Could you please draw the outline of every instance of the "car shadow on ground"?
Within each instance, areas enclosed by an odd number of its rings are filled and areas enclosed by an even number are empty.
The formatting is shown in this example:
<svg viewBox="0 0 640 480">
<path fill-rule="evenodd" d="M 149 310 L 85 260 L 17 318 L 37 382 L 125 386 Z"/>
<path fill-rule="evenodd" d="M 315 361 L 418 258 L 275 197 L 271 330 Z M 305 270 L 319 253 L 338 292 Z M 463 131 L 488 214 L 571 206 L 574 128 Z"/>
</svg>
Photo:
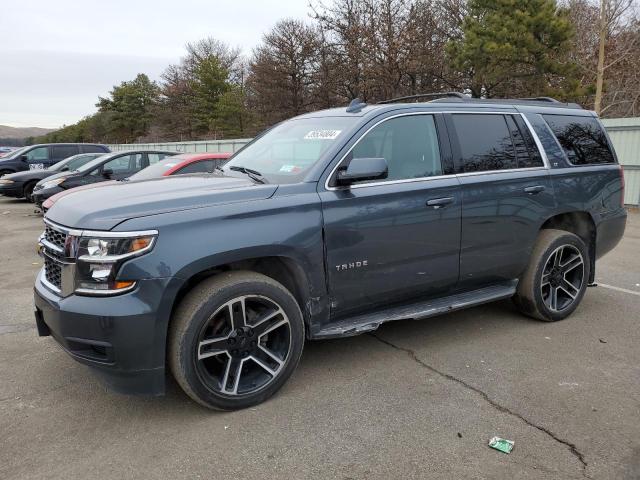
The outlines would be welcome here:
<svg viewBox="0 0 640 480">
<path fill-rule="evenodd" d="M 425 349 L 436 348 L 440 351 L 465 345 L 473 337 L 474 342 L 483 341 L 481 337 L 493 335 L 493 330 L 498 328 L 502 332 L 519 329 L 525 324 L 535 321 L 519 314 L 508 300 L 422 320 L 401 320 L 382 325 L 375 333 L 330 340 L 307 341 L 300 364 L 292 377 L 276 395 L 265 403 L 254 408 L 274 408 L 280 404 L 297 403 L 296 399 L 313 382 L 313 388 L 321 390 L 334 388 L 337 374 L 343 376 L 336 381 L 348 382 L 351 375 L 384 368 L 383 359 L 390 349 L 378 339 L 393 338 L 394 342 L 401 344 L 409 342 L 420 344 Z M 117 410 L 127 411 L 127 415 L 141 415 L 149 419 L 156 417 L 179 417 L 186 420 L 206 417 L 214 413 L 226 413 L 209 410 L 190 400 L 171 376 L 167 373 L 166 395 L 159 397 L 131 396 L 114 393 L 101 383 L 89 368 L 78 364 L 70 358 L 64 358 L 61 351 L 55 358 L 39 367 L 49 370 L 42 375 L 54 377 L 66 377 L 62 370 L 69 368 L 75 370 L 72 376 L 78 382 L 95 393 L 84 398 L 83 402 L 104 402 Z M 371 358 L 374 350 L 378 351 L 382 359 Z M 67 384 L 70 391 L 74 390 L 80 386 Z M 78 398 L 70 392 L 64 395 L 69 398 Z M 105 406 L 94 405 L 99 409 Z"/>
</svg>

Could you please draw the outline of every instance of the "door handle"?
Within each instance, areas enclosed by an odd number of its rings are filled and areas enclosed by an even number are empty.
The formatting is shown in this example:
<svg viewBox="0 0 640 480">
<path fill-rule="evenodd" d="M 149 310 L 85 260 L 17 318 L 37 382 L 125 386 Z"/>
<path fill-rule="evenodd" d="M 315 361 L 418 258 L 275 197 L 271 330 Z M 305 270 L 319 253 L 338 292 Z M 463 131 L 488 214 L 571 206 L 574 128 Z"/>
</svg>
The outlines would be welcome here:
<svg viewBox="0 0 640 480">
<path fill-rule="evenodd" d="M 435 208 L 433 209 L 438 209 L 445 206 L 453 203 L 455 198 L 451 197 L 442 197 L 444 198 L 431 199 L 426 202 L 426 206 L 431 207 Z"/>
<path fill-rule="evenodd" d="M 525 193 L 533 195 L 536 194 L 543 192 L 545 189 L 545 187 L 541 185 L 536 185 L 538 186 L 533 186 L 525 187 L 524 190 Z"/>
</svg>

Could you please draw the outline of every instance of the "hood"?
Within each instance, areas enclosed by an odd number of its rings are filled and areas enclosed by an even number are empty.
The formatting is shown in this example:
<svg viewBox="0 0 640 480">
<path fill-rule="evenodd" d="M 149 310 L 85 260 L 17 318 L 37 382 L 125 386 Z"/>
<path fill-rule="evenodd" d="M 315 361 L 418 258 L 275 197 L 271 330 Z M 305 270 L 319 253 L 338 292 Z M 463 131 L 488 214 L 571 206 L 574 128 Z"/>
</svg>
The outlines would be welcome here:
<svg viewBox="0 0 640 480">
<path fill-rule="evenodd" d="M 277 185 L 258 185 L 248 179 L 223 176 L 199 175 L 197 176 L 173 176 L 139 182 L 120 182 L 116 185 L 109 185 L 99 188 L 92 188 L 71 193 L 59 199 L 47 212 L 46 217 L 52 221 L 71 228 L 97 230 L 110 230 L 124 220 L 146 216 L 229 203 L 243 202 L 268 198 L 276 192 Z"/>
<path fill-rule="evenodd" d="M 10 179 L 18 182 L 22 182 L 36 180 L 41 180 L 51 176 L 56 173 L 51 171 L 45 170 L 27 170 L 6 175 L 2 178 L 6 179 Z"/>
<path fill-rule="evenodd" d="M 53 173 L 53 175 L 49 175 L 45 177 L 39 182 L 37 183 L 41 184 L 45 182 L 43 181 L 48 181 L 53 180 L 59 178 L 63 178 L 72 176 L 77 175 L 77 172 L 73 171 L 65 171 L 63 172 Z M 42 171 L 46 173 L 46 170 Z M 51 173 L 53 172 L 48 172 Z"/>
</svg>

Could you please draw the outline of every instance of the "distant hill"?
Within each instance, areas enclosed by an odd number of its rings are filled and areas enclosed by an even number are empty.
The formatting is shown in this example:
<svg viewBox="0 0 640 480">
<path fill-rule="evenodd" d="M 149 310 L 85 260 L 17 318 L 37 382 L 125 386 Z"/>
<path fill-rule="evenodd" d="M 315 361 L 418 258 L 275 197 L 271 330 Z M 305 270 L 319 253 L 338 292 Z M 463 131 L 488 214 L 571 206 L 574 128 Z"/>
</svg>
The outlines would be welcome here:
<svg viewBox="0 0 640 480">
<path fill-rule="evenodd" d="M 8 138 L 21 139 L 32 136 L 38 136 L 43 135 L 56 130 L 57 129 L 51 129 L 36 127 L 13 127 L 2 125 L 0 125 L 0 138 Z"/>
</svg>

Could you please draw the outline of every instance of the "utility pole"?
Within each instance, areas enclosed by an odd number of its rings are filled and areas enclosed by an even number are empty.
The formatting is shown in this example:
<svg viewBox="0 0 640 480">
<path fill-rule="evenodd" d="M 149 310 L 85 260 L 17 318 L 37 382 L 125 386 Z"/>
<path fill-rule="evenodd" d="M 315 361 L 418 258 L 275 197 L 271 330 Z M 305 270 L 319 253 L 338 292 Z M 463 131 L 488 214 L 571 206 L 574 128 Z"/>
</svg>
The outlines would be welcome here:
<svg viewBox="0 0 640 480">
<path fill-rule="evenodd" d="M 605 53 L 605 46 L 607 38 L 606 2 L 608 0 L 600 0 L 601 2 L 600 10 L 599 41 L 599 48 L 597 68 L 596 89 L 594 107 L 595 112 L 599 115 L 601 111 L 602 98 L 603 94 L 604 69 Z"/>
</svg>

